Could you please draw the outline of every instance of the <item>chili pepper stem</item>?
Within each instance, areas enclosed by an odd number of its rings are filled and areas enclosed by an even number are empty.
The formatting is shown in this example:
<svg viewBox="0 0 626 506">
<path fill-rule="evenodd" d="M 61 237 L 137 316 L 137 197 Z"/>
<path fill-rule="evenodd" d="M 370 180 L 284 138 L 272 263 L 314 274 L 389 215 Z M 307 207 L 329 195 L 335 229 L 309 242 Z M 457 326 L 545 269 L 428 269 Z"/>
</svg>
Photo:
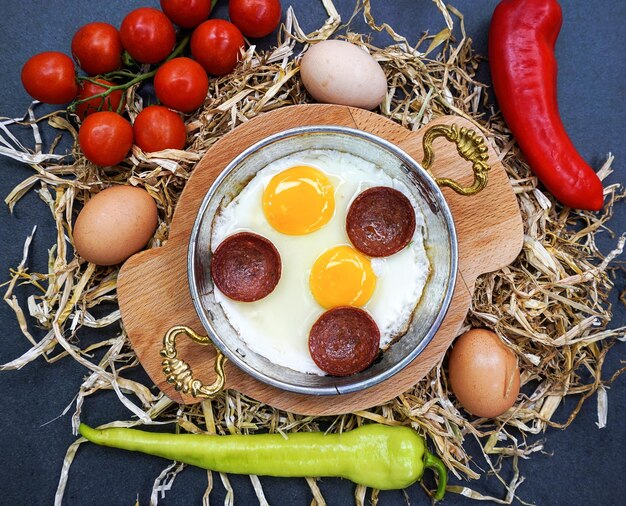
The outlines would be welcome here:
<svg viewBox="0 0 626 506">
<path fill-rule="evenodd" d="M 432 470 L 437 474 L 438 482 L 437 491 L 431 496 L 436 500 L 442 500 L 446 492 L 447 480 L 447 468 L 441 459 L 427 451 L 424 453 L 424 466 Z"/>
</svg>

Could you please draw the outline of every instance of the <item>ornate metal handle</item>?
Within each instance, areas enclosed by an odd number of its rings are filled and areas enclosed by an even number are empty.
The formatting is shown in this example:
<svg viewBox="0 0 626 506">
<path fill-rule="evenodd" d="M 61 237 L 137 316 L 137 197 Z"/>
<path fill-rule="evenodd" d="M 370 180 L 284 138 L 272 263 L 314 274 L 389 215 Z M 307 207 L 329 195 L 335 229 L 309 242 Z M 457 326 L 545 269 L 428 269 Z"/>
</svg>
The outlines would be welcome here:
<svg viewBox="0 0 626 506">
<path fill-rule="evenodd" d="M 176 347 L 176 340 L 179 335 L 185 334 L 195 342 L 202 345 L 207 345 L 211 343 L 209 337 L 200 335 L 195 332 L 188 326 L 173 326 L 165 335 L 163 341 L 164 346 L 160 353 L 164 358 L 162 362 L 162 369 L 166 376 L 167 382 L 174 385 L 175 390 L 186 394 L 191 393 L 192 397 L 203 398 L 210 398 L 214 396 L 223 389 L 225 383 L 224 364 L 227 359 L 220 351 L 216 349 L 217 354 L 214 369 L 217 377 L 213 384 L 209 385 L 205 385 L 199 380 L 194 378 L 190 365 L 186 362 L 178 357 L 178 353 Z"/>
<path fill-rule="evenodd" d="M 456 125 L 436 125 L 427 130 L 423 139 L 424 158 L 422 164 L 425 169 L 430 171 L 434 158 L 434 153 L 432 144 L 435 139 L 442 136 L 451 142 L 455 143 L 459 154 L 462 158 L 472 163 L 472 167 L 474 174 L 474 180 L 471 186 L 465 187 L 450 178 L 435 178 L 436 183 L 441 187 L 449 187 L 459 194 L 469 196 L 477 193 L 486 187 L 490 168 L 488 161 L 488 149 L 482 136 L 471 129 L 464 127 L 460 128 Z"/>
</svg>

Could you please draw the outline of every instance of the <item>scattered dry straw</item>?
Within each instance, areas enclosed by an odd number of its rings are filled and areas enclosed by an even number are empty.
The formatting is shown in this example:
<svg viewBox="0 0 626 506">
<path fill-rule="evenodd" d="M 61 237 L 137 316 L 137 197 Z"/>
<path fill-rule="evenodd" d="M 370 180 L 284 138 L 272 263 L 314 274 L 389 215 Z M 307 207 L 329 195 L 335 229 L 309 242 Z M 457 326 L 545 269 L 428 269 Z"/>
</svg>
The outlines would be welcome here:
<svg viewBox="0 0 626 506">
<path fill-rule="evenodd" d="M 615 201 L 624 197 L 616 184 L 605 189 L 607 205 L 602 213 L 573 212 L 556 205 L 552 197 L 541 192 L 498 113 L 486 114 L 486 87 L 473 79 L 480 59 L 474 54 L 459 11 L 434 0 L 447 25 L 443 31 L 412 44 L 387 25 L 377 25 L 371 15 L 369 0 L 358 4 L 372 30 L 385 31 L 394 41 L 384 49 L 372 45 L 367 37 L 347 31 L 344 37 L 368 50 L 380 62 L 388 78 L 388 93 L 379 112 L 410 129 L 417 129 L 441 114 L 456 114 L 471 120 L 487 137 L 505 165 L 525 220 L 524 251 L 511 266 L 478 279 L 471 309 L 463 331 L 472 326 L 493 328 L 518 356 L 525 388 L 514 407 L 495 420 L 468 417 L 449 394 L 444 361 L 415 387 L 381 407 L 330 419 L 331 431 L 348 430 L 368 420 L 382 423 L 410 425 L 427 435 L 456 477 L 479 478 L 482 472 L 463 444 L 470 438 L 479 441 L 487 467 L 503 483 L 503 498 L 487 498 L 465 486 L 450 485 L 447 490 L 471 497 L 511 503 L 522 480 L 517 461 L 543 448 L 537 436 L 548 427 L 568 427 L 588 397 L 598 391 L 598 427 L 606 423 L 606 384 L 601 375 L 603 360 L 616 338 L 624 338 L 625 329 L 605 330 L 612 317 L 605 301 L 612 286 L 606 267 L 624 248 L 625 237 L 617 238 L 615 250 L 605 258 L 596 247 L 595 234 L 605 232 Z M 323 1 L 329 17 L 319 30 L 305 35 L 290 8 L 276 49 L 258 54 L 251 46 L 243 63 L 229 76 L 213 80 L 204 109 L 186 120 L 191 143 L 186 151 L 169 150 L 148 155 L 137 149 L 116 169 L 102 169 L 91 165 L 75 146 L 74 161 L 43 151 L 38 125 L 46 120 L 52 127 L 70 132 L 76 139 L 76 129 L 63 111 L 37 119 L 31 106 L 25 118 L 0 122 L 0 153 L 31 165 L 35 173 L 15 188 L 5 200 L 11 209 L 28 190 L 35 188 L 52 213 L 57 232 L 57 243 L 50 249 L 47 272 L 30 272 L 27 266 L 31 236 L 26 240 L 22 262 L 11 272 L 4 299 L 14 311 L 23 334 L 34 345 L 23 356 L 1 366 L 0 370 L 18 369 L 41 356 L 50 363 L 68 355 L 89 370 L 77 396 L 73 424 L 76 430 L 85 398 L 101 390 L 112 390 L 132 414 L 130 421 L 108 423 L 108 427 L 175 422 L 177 430 L 226 434 L 266 430 L 277 432 L 320 430 L 322 420 L 276 410 L 232 391 L 192 407 L 176 405 L 150 387 L 124 377 L 126 371 L 139 365 L 122 327 L 118 308 L 96 319 L 91 310 L 116 300 L 116 269 L 86 264 L 71 253 L 73 217 L 90 195 L 115 183 L 145 187 L 159 206 L 159 227 L 149 246 L 157 247 L 167 240 L 168 228 L 179 195 L 196 163 L 211 145 L 238 125 L 263 112 L 283 106 L 310 102 L 298 75 L 299 56 L 311 43 L 337 35 L 341 19 L 330 0 Z M 151 503 L 157 504 L 184 466 L 173 463 L 155 479 Z M 83 327 L 120 329 L 117 336 L 81 349 L 78 334 Z M 36 146 L 34 152 L 21 145 L 7 127 L 17 123 L 32 126 Z M 55 501 L 60 504 L 74 455 L 83 438 L 68 448 Z M 567 395 L 575 395 L 579 402 L 564 423 L 552 418 Z M 506 484 L 497 473 L 502 457 L 508 458 L 513 470 L 513 480 Z M 129 90 L 130 116 L 142 108 L 141 98 Z M 28 330 L 33 321 L 48 333 L 38 342 Z M 25 285 L 29 294 L 25 310 L 18 302 L 15 291 Z M 314 479 L 307 479 L 316 504 L 325 504 Z M 260 503 L 267 504 L 259 478 L 250 477 Z M 220 475 L 231 505 L 235 494 L 226 475 Z M 367 500 L 367 490 L 357 486 L 354 501 L 363 505 Z M 600 173 L 603 178 L 610 173 L 613 159 L 610 155 Z M 92 352 L 99 348 L 107 350 L 98 362 L 92 360 Z M 214 476 L 209 471 L 206 498 L 212 489 Z M 377 491 L 371 491 L 370 501 L 377 503 Z"/>
</svg>

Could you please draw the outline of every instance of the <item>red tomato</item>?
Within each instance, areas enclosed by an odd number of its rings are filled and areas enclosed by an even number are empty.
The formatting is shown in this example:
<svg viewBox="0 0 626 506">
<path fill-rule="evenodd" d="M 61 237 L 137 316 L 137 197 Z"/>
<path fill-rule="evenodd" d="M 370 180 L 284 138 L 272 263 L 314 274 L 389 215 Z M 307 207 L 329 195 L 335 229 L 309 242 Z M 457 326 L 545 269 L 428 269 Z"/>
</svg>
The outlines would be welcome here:
<svg viewBox="0 0 626 506">
<path fill-rule="evenodd" d="M 101 110 L 108 110 L 116 112 L 123 98 L 123 90 L 116 90 L 109 94 L 106 98 L 100 97 L 82 103 L 76 106 L 76 113 L 82 121 L 88 115 Z M 83 81 L 79 89 L 77 100 L 82 100 L 107 91 L 106 87 L 100 86 L 89 81 Z M 97 81 L 109 86 L 113 86 L 116 84 L 102 79 L 97 79 Z"/>
<path fill-rule="evenodd" d="M 143 109 L 136 117 L 133 127 L 134 138 L 135 144 L 145 152 L 151 152 L 160 151 L 166 149 L 183 149 L 186 142 L 186 130 L 185 125 L 179 114 L 163 106 L 154 105 Z"/>
<path fill-rule="evenodd" d="M 113 166 L 124 160 L 133 145 L 133 129 L 130 123 L 117 113 L 106 111 L 92 113 L 83 122 L 79 130 L 79 145 L 86 158 L 93 163 L 100 166 Z"/>
<path fill-rule="evenodd" d="M 182 112 L 190 112 L 198 108 L 204 101 L 206 97 L 209 83 L 207 75 L 202 66 L 192 59 L 184 57 L 179 57 L 171 60 L 160 66 L 156 73 L 154 80 L 154 87 L 157 98 L 166 106 Z"/>
<path fill-rule="evenodd" d="M 225 75 L 232 71 L 240 57 L 240 52 L 244 45 L 244 39 L 239 29 L 230 22 L 220 19 L 211 19 L 201 24 L 194 30 L 191 40 L 191 51 L 193 56 L 209 74 L 218 75 Z"/>
<path fill-rule="evenodd" d="M 115 27 L 107 23 L 94 22 L 85 25 L 77 31 L 72 40 L 71 46 L 72 54 L 77 63 L 87 74 L 92 75 L 104 74 L 121 68 L 122 64 L 122 44 L 119 32 Z"/>
<path fill-rule="evenodd" d="M 281 16 L 281 5 L 279 0 L 229 0 L 229 16 L 231 20 L 241 31 L 245 35 L 249 37 L 263 37 L 274 31 L 280 22 Z"/>
<path fill-rule="evenodd" d="M 183 28 L 194 28 L 207 19 L 212 9 L 212 4 L 211 0 L 160 0 L 162 10 L 172 22 Z"/>
<path fill-rule="evenodd" d="M 32 57 L 24 64 L 21 74 L 22 83 L 27 93 L 37 100 L 50 104 L 62 104 L 72 101 L 78 92 L 78 86 L 76 80 L 74 63 L 71 58 L 61 52 L 43 52 Z"/>
<path fill-rule="evenodd" d="M 130 12 L 123 20 L 120 29 L 120 33 L 123 46 L 137 62 L 150 64 L 157 63 L 166 58 L 173 50 L 176 39 L 176 35 L 174 27 L 166 15 L 157 9 L 144 7 Z"/>
</svg>

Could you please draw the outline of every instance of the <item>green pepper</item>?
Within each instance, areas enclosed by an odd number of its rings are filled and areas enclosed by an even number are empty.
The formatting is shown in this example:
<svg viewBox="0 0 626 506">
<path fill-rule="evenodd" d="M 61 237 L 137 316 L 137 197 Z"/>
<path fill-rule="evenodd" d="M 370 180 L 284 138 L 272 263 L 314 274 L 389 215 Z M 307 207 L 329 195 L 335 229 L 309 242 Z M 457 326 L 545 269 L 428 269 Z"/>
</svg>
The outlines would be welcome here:
<svg viewBox="0 0 626 506">
<path fill-rule="evenodd" d="M 438 488 L 433 497 L 438 500 L 444 497 L 447 479 L 447 469 L 441 460 L 427 451 L 424 439 L 410 427 L 369 424 L 350 431 L 338 434 L 326 434 L 322 432 L 308 432 L 290 433 L 285 436 L 278 434 L 233 435 L 177 434 L 155 433 L 123 428 L 93 429 L 81 423 L 79 430 L 82 436 L 96 444 L 155 455 L 215 471 L 236 474 L 250 474 L 283 477 L 342 477 L 362 485 L 383 490 L 405 488 L 421 478 L 425 468 L 432 468 L 438 475 Z"/>
</svg>

